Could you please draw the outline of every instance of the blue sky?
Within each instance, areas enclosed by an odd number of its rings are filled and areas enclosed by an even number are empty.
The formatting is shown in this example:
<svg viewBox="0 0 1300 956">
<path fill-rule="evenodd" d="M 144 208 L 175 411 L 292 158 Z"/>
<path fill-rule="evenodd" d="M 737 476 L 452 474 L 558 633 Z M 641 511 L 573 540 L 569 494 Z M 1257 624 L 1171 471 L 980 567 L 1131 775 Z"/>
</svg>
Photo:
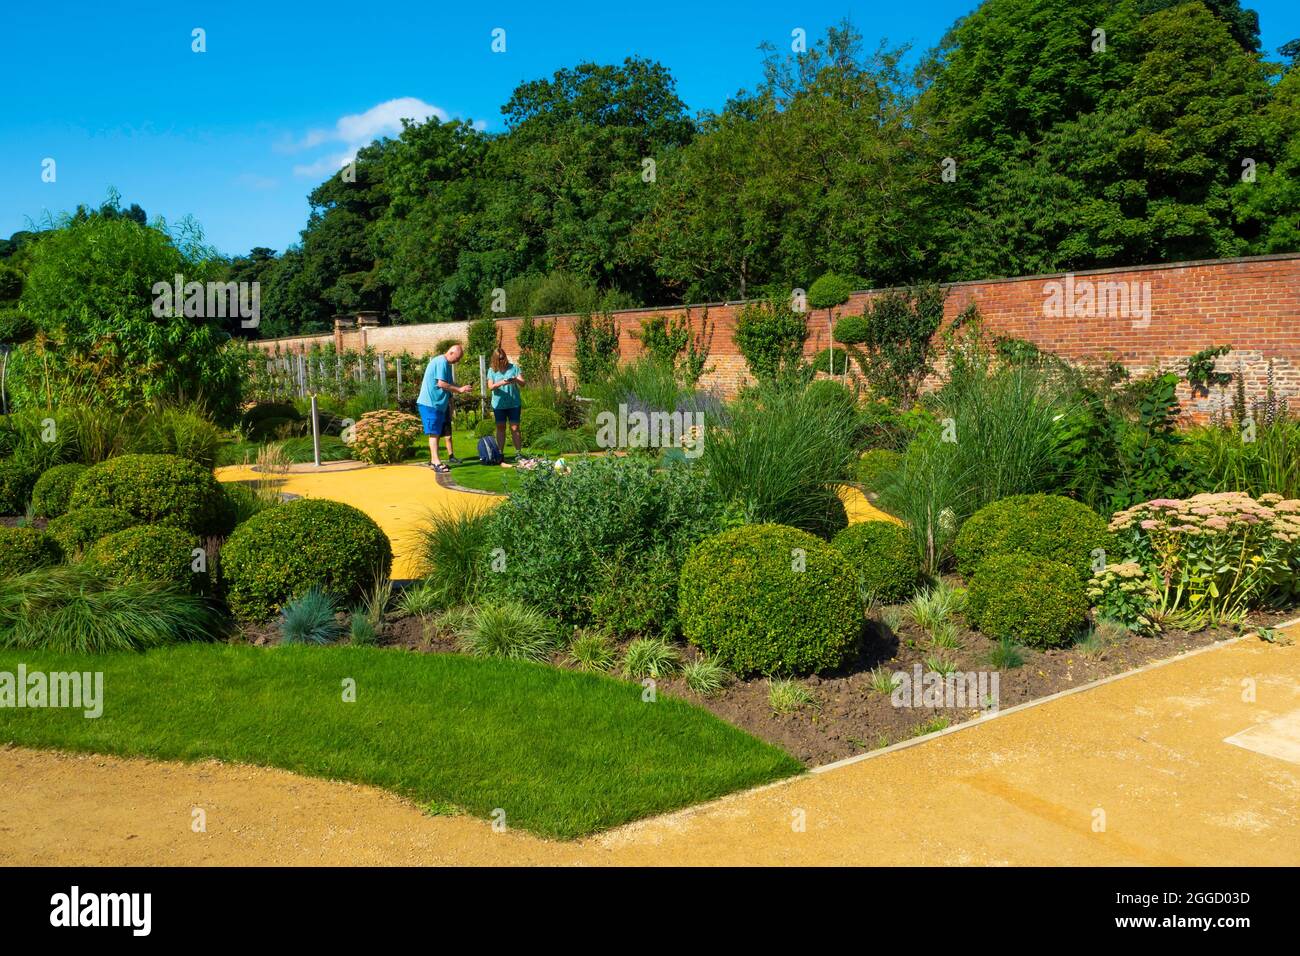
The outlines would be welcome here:
<svg viewBox="0 0 1300 956">
<path fill-rule="evenodd" d="M 8 82 L 0 117 L 0 237 L 82 202 L 98 204 L 114 186 L 124 199 L 172 222 L 192 213 L 218 248 L 233 255 L 260 244 L 279 250 L 296 241 L 308 213 L 306 194 L 357 145 L 391 129 L 400 113 L 433 108 L 445 116 L 479 120 L 491 131 L 503 128 L 499 110 L 517 84 L 584 60 L 615 62 L 632 53 L 659 60 L 672 70 L 689 109 L 719 108 L 739 87 L 753 86 L 759 76 L 759 42 L 788 43 L 791 29 L 803 27 L 811 41 L 844 16 L 851 17 L 870 45 L 883 38 L 928 49 L 977 0 L 930 0 L 924 3 L 818 2 L 683 3 L 672 0 L 624 0 L 620 2 L 455 4 L 319 0 L 309 4 L 228 1 L 201 3 L 24 3 L 7 0 L 0 18 L 0 59 Z M 1300 35 L 1300 5 L 1293 0 L 1256 0 L 1266 51 Z M 506 53 L 491 52 L 492 29 L 506 29 Z M 206 53 L 191 52 L 193 28 L 206 30 Z M 56 182 L 41 182 L 42 160 L 56 160 Z"/>
</svg>

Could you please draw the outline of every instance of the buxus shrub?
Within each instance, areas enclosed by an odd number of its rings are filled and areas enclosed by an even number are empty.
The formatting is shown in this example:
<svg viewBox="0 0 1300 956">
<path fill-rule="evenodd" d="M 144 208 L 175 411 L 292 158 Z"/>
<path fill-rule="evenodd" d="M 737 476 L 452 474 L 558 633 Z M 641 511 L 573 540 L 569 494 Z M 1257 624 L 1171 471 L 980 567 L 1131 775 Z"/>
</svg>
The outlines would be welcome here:
<svg viewBox="0 0 1300 956">
<path fill-rule="evenodd" d="M 69 510 L 84 508 L 112 508 L 131 514 L 137 524 L 169 523 L 200 535 L 224 536 L 233 528 L 234 516 L 230 503 L 210 470 L 190 460 L 172 455 L 124 455 L 104 461 L 89 468 L 76 483 L 69 504 Z"/>
<path fill-rule="evenodd" d="M 8 515 L 20 515 L 24 513 L 41 470 L 40 466 L 19 458 L 0 459 L 0 513 Z"/>
<path fill-rule="evenodd" d="M 896 603 L 908 599 L 915 590 L 921 571 L 918 553 L 911 537 L 901 526 L 889 521 L 867 521 L 850 525 L 835 536 L 832 543 L 849 561 L 854 571 L 854 579 L 866 596 L 885 603 Z"/>
<path fill-rule="evenodd" d="M 87 469 L 85 465 L 77 463 L 68 463 L 54 466 L 45 471 L 36 481 L 32 491 L 32 506 L 34 514 L 39 517 L 50 518 L 58 517 L 67 511 L 71 495 L 76 482 Z"/>
<path fill-rule="evenodd" d="M 1056 495 L 1033 494 L 1013 496 L 996 501 L 979 510 L 965 522 L 955 541 L 954 549 L 959 571 L 969 579 L 984 560 L 992 555 L 1025 554 L 1058 561 L 1072 567 L 1085 582 L 1091 575 L 1095 549 L 1107 550 L 1114 546 L 1114 540 L 1102 518 L 1081 502 Z"/>
<path fill-rule="evenodd" d="M 857 647 L 863 623 L 862 608 L 855 589 L 852 565 L 835 547 L 807 532 L 781 525 L 756 523 L 727 530 L 696 545 L 682 568 L 678 586 L 680 619 L 684 636 L 718 662 L 740 674 L 804 674 L 831 670 L 844 664 Z"/>
<path fill-rule="evenodd" d="M 87 558 L 99 566 L 107 576 L 120 583 L 160 582 L 177 584 L 194 592 L 206 592 L 209 579 L 204 561 L 201 570 L 194 570 L 196 538 L 188 532 L 170 525 L 134 526 L 103 537 L 88 550 Z"/>
<path fill-rule="evenodd" d="M 1065 645 L 1083 624 L 1089 609 L 1089 602 L 1083 582 L 1073 568 L 1063 563 L 1022 553 L 992 555 L 981 563 L 969 585 L 967 612 L 969 619 L 979 630 L 995 640 L 1008 640 L 1031 647 L 1047 648 Z"/>
<path fill-rule="evenodd" d="M 131 515 L 117 509 L 96 507 L 75 509 L 51 520 L 45 529 L 57 541 L 67 557 L 73 559 L 81 556 L 101 538 L 134 525 L 137 521 Z"/>
<path fill-rule="evenodd" d="M 344 602 L 357 598 L 376 576 L 389 574 L 393 555 L 389 539 L 372 518 L 353 506 L 326 500 L 298 499 L 261 511 L 239 525 L 226 542 L 220 555 L 227 600 L 235 617 L 247 621 L 264 621 L 293 599 L 315 586 Z"/>
<path fill-rule="evenodd" d="M 62 561 L 62 551 L 55 539 L 43 531 L 30 527 L 10 527 L 0 526 L 0 580 L 41 568 L 57 564 Z"/>
</svg>

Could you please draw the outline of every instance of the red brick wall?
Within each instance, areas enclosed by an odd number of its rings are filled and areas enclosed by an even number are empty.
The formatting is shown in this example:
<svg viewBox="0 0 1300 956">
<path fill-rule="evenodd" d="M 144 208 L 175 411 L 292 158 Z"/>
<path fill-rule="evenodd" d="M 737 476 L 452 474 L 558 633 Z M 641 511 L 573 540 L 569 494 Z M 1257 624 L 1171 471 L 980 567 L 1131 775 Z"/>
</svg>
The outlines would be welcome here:
<svg viewBox="0 0 1300 956">
<path fill-rule="evenodd" d="M 1205 348 L 1230 343 L 1234 351 L 1219 364 L 1222 371 L 1245 370 L 1252 396 L 1261 393 L 1271 358 L 1277 390 L 1300 409 L 1300 254 L 1130 268 L 950 284 L 945 309 L 945 323 L 975 301 L 990 332 L 1020 337 L 1075 361 L 1119 361 L 1135 372 L 1171 365 Z M 729 394 L 747 380 L 746 367 L 733 342 L 734 322 L 742 302 L 700 306 L 639 309 L 616 313 L 621 326 L 620 347 L 624 361 L 639 354 L 639 344 L 631 335 L 648 315 L 690 315 L 697 329 L 705 311 L 714 327 L 709 372 L 703 382 Z M 1090 283 L 1137 283 L 1138 296 L 1149 296 L 1149 321 L 1114 308 L 1083 310 L 1083 314 L 1048 314 L 1050 283 L 1074 282 L 1076 295 Z M 365 341 L 379 351 L 428 354 L 439 340 L 464 336 L 464 322 L 366 329 Z M 573 316 L 558 316 L 552 360 L 557 369 L 572 373 L 574 357 Z M 826 348 L 830 338 L 826 311 L 809 312 L 808 356 Z M 334 339 L 329 335 L 265 341 L 263 347 L 297 350 Z M 1186 410 L 1199 416 L 1214 412 L 1225 396 L 1193 397 L 1183 393 Z M 512 357 L 516 354 L 517 318 L 499 322 L 505 348 Z M 856 293 L 836 314 L 859 313 L 875 292 Z M 344 347 L 359 347 L 361 332 L 349 330 L 340 337 Z"/>
</svg>

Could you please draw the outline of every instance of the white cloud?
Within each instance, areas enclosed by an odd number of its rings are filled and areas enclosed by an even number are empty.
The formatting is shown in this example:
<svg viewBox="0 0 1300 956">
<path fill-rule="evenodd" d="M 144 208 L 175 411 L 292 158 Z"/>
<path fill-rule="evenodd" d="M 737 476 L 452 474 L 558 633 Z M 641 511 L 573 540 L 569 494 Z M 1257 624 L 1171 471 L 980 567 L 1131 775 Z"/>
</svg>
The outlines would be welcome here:
<svg viewBox="0 0 1300 956">
<path fill-rule="evenodd" d="M 336 124 L 339 139 L 354 145 L 363 145 L 382 135 L 395 135 L 402 130 L 401 119 L 409 119 L 422 122 L 433 116 L 445 123 L 450 118 L 447 112 L 413 97 L 402 97 L 379 104 L 363 113 L 342 117 Z"/>
<path fill-rule="evenodd" d="M 414 97 L 400 97 L 380 103 L 361 113 L 346 115 L 337 120 L 332 129 L 312 129 L 298 142 L 288 141 L 277 144 L 277 152 L 299 152 L 314 149 L 330 143 L 343 143 L 347 151 L 322 157 L 312 162 L 294 166 L 294 174 L 301 176 L 315 176 L 331 174 L 355 158 L 357 150 L 382 136 L 397 136 L 401 131 L 403 118 L 422 123 L 433 116 L 445 123 L 451 116 L 444 110 Z"/>
<path fill-rule="evenodd" d="M 332 153 L 308 164 L 298 164 L 293 167 L 293 175 L 317 177 L 332 175 L 355 158 L 356 149 L 341 153 Z"/>
</svg>

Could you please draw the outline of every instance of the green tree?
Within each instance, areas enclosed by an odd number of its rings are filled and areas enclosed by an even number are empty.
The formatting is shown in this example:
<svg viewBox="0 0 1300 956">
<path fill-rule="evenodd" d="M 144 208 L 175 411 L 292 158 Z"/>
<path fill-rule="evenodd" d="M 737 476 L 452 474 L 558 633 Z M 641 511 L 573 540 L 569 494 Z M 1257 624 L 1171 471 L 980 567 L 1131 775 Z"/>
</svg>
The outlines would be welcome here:
<svg viewBox="0 0 1300 956">
<path fill-rule="evenodd" d="M 1227 195 L 1241 170 L 1240 159 L 1263 152 L 1260 114 L 1268 97 L 1267 71 L 1259 60 L 1253 15 L 1231 0 L 1174 4 L 1163 0 L 989 0 L 958 22 L 925 65 L 929 83 L 918 107 L 938 131 L 936 163 L 952 159 L 954 175 L 928 187 L 933 217 L 925 254 L 938 278 L 961 279 L 1239 253 L 1246 248 Z"/>
<path fill-rule="evenodd" d="M 245 256 L 233 257 L 228 263 L 223 280 L 229 282 L 255 284 L 259 295 L 259 304 L 263 294 L 268 290 L 270 277 L 278 262 L 275 250 L 265 247 L 255 247 Z M 265 335 L 260 322 L 257 328 L 246 330 L 237 316 L 231 316 L 224 321 L 223 326 L 232 336 L 254 338 Z"/>
<path fill-rule="evenodd" d="M 636 241 L 665 283 L 685 301 L 710 301 L 748 297 L 754 288 L 781 272 L 778 253 L 782 224 L 793 209 L 798 197 L 775 188 L 774 158 L 769 151 L 770 131 L 757 120 L 731 110 L 717 117 L 707 117 L 701 125 L 701 135 L 690 146 L 667 157 L 654 187 L 655 204 L 651 213 L 637 226 Z"/>
<path fill-rule="evenodd" d="M 1243 255 L 1249 247 L 1235 227 L 1230 193 L 1240 180 L 1243 159 L 1267 154 L 1267 134 L 1262 117 L 1269 98 L 1266 68 L 1257 55 L 1237 44 L 1227 23 L 1196 1 L 1158 11 L 1142 20 L 1135 71 L 1128 85 L 1107 94 L 1098 110 L 1056 129 L 1042 147 L 1057 169 L 1069 171 L 1076 198 L 1057 213 L 1062 233 L 1058 248 L 1058 258 L 1067 265 L 1124 264 Z"/>
<path fill-rule="evenodd" d="M 22 292 L 24 281 L 24 274 L 20 269 L 5 262 L 0 262 L 0 304 L 13 301 L 19 298 Z"/>
<path fill-rule="evenodd" d="M 1268 146 L 1263 155 L 1250 157 L 1258 163 L 1254 177 L 1245 176 L 1231 188 L 1238 229 L 1249 239 L 1251 254 L 1262 254 L 1300 251 L 1300 67 L 1293 63 L 1271 90 L 1270 100 L 1262 115 L 1263 134 Z M 1300 41 L 1295 42 L 1300 55 Z"/>
<path fill-rule="evenodd" d="M 322 303 L 332 313 L 362 310 L 387 311 L 391 300 L 391 290 L 378 263 L 378 223 L 388 204 L 385 155 L 393 148 L 390 140 L 379 140 L 359 150 L 353 164 L 330 177 L 308 195 L 311 210 L 307 227 L 302 234 L 303 272 L 308 285 L 318 291 Z"/>
<path fill-rule="evenodd" d="M 490 183 L 482 171 L 491 139 L 467 122 L 430 119 L 422 123 L 408 123 L 385 155 L 385 180 L 390 200 L 378 227 L 384 279 L 391 288 L 395 321 L 422 322 L 445 320 L 476 313 L 485 291 L 485 281 L 510 270 L 513 259 L 507 250 L 494 250 L 494 239 L 483 232 L 482 212 L 487 202 Z"/>
<path fill-rule="evenodd" d="M 262 338 L 323 332 L 331 330 L 332 309 L 322 299 L 306 272 L 301 247 L 292 247 L 267 268 L 261 296 L 262 317 L 257 331 Z"/>
<path fill-rule="evenodd" d="M 654 213 L 639 234 L 661 273 L 690 298 L 745 298 L 756 291 L 805 287 L 824 267 L 888 284 L 910 275 L 916 269 L 919 237 L 926 217 L 920 203 L 925 182 L 939 173 L 920 160 L 929 131 L 910 114 L 909 82 L 899 65 L 905 50 L 883 47 L 866 54 L 856 29 L 843 22 L 806 52 L 782 58 L 768 48 L 763 81 L 755 93 L 738 93 L 721 116 L 707 119 L 701 136 L 665 167 Z"/>
<path fill-rule="evenodd" d="M 484 228 L 497 247 L 519 251 L 516 272 L 563 270 L 591 280 L 602 290 L 621 289 L 638 302 L 662 300 L 665 290 L 643 250 L 633 239 L 636 227 L 652 208 L 659 165 L 690 140 L 695 131 L 668 70 L 658 63 L 632 56 L 616 66 L 587 63 L 520 86 L 503 109 L 510 132 L 494 141 L 488 171 L 496 178 L 484 215 Z"/>
<path fill-rule="evenodd" d="M 219 275 L 219 263 L 192 258 L 183 250 L 196 248 L 195 236 L 173 236 L 128 217 L 93 217 L 75 221 L 43 238 L 34 248 L 32 266 L 21 300 L 23 309 L 36 321 L 37 339 L 19 348 L 9 384 L 17 404 L 46 406 L 65 401 L 80 401 L 120 408 L 158 400 L 201 401 L 219 415 L 230 411 L 238 400 L 240 365 L 232 350 L 222 348 L 230 340 L 216 319 L 197 316 L 156 314 L 156 282 L 172 283 L 178 273 L 188 282 L 204 282 Z"/>
</svg>

